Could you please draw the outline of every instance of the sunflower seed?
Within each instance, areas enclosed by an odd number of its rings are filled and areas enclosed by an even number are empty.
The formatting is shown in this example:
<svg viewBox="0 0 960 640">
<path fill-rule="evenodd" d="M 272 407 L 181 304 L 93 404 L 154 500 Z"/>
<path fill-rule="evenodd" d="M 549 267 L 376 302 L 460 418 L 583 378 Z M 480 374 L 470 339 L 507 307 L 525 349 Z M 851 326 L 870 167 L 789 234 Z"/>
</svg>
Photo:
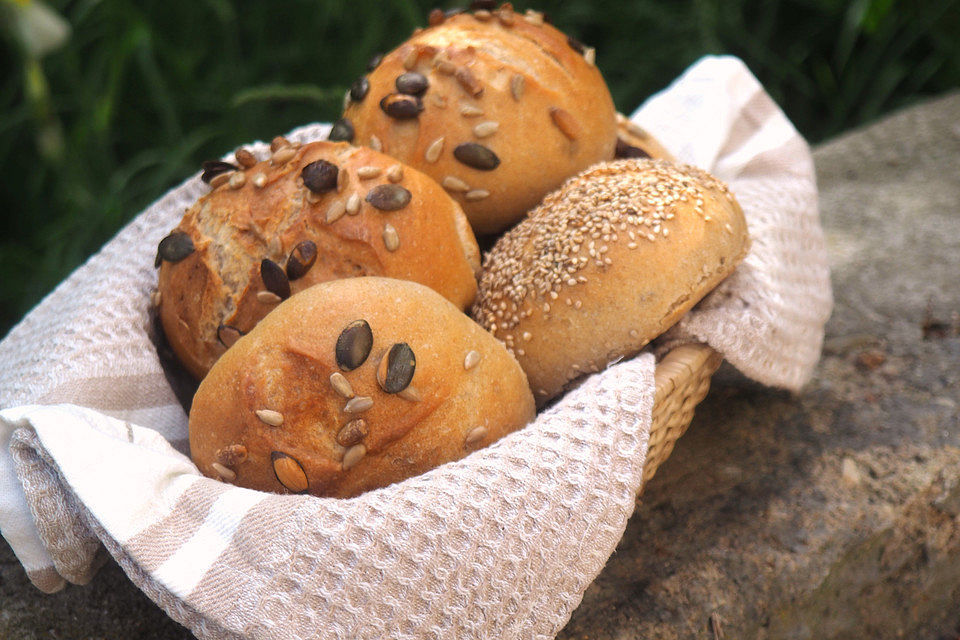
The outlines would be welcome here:
<svg viewBox="0 0 960 640">
<path fill-rule="evenodd" d="M 366 76 L 362 76 L 353 82 L 349 90 L 349 94 L 352 101 L 361 102 L 369 92 L 370 86 L 369 80 Z"/>
<path fill-rule="evenodd" d="M 270 149 L 272 153 L 275 152 L 281 148 L 291 146 L 291 144 L 289 140 L 282 136 L 276 136 L 271 142 Z"/>
<path fill-rule="evenodd" d="M 487 428 L 483 426 L 479 426 L 472 429 L 465 437 L 465 446 L 469 447 L 477 444 L 483 440 L 488 434 Z"/>
<path fill-rule="evenodd" d="M 224 345 L 227 349 L 231 347 L 245 334 L 233 325 L 219 324 L 217 332 L 217 337 L 220 343 Z"/>
<path fill-rule="evenodd" d="M 288 258 L 286 265 L 286 272 L 289 280 L 296 280 L 302 277 L 309 271 L 316 261 L 317 255 L 317 248 L 315 242 L 308 240 L 304 240 L 296 245 Z"/>
<path fill-rule="evenodd" d="M 454 157 L 462 163 L 475 169 L 487 171 L 495 169 L 499 166 L 500 160 L 496 154 L 488 148 L 477 143 L 470 142 L 458 145 L 454 150 Z"/>
<path fill-rule="evenodd" d="M 336 436 L 337 443 L 345 447 L 350 447 L 359 443 L 368 433 L 368 429 L 366 423 L 363 419 L 358 418 L 349 422 L 340 429 Z"/>
<path fill-rule="evenodd" d="M 245 168 L 249 168 L 257 164 L 257 158 L 248 149 L 240 148 L 235 153 L 235 158 L 239 165 Z"/>
<path fill-rule="evenodd" d="M 382 235 L 385 247 L 392 252 L 399 248 L 400 241 L 399 236 L 395 228 L 391 224 L 386 223 Z"/>
<path fill-rule="evenodd" d="M 409 385 L 414 375 L 416 364 L 415 354 L 407 343 L 395 343 L 386 356 L 382 359 L 378 369 L 378 379 L 383 390 L 387 393 L 393 394 L 403 390 Z"/>
<path fill-rule="evenodd" d="M 473 132 L 476 137 L 481 138 L 488 137 L 496 133 L 499 127 L 499 123 L 495 121 L 486 121 L 476 125 L 473 129 Z"/>
<path fill-rule="evenodd" d="M 263 422 L 269 426 L 278 427 L 282 426 L 283 422 L 283 415 L 276 411 L 267 409 L 255 410 L 256 416 Z"/>
<path fill-rule="evenodd" d="M 356 396 L 348 401 L 344 407 L 343 411 L 346 413 L 360 413 L 370 409 L 373 405 L 373 398 L 366 396 Z"/>
<path fill-rule="evenodd" d="M 327 224 L 331 224 L 343 216 L 346 212 L 346 206 L 342 200 L 337 200 L 332 202 L 325 215 L 325 221 Z"/>
<path fill-rule="evenodd" d="M 418 61 L 419 55 L 419 50 L 415 47 L 411 47 L 404 57 L 402 61 L 404 68 L 408 70 L 412 70 L 416 65 Z"/>
<path fill-rule="evenodd" d="M 240 188 L 245 184 L 246 180 L 246 176 L 242 171 L 237 171 L 232 174 L 230 178 L 228 183 L 230 188 L 236 190 Z"/>
<path fill-rule="evenodd" d="M 443 136 L 433 141 L 428 147 L 425 152 L 425 158 L 427 162 L 434 163 L 438 160 L 442 152 L 445 139 Z"/>
<path fill-rule="evenodd" d="M 386 95 L 380 102 L 380 108 L 389 116 L 395 119 L 400 120 L 410 119 L 418 117 L 423 110 L 422 100 L 417 96 L 413 96 L 395 93 Z"/>
<path fill-rule="evenodd" d="M 158 260 L 164 260 L 171 263 L 176 263 L 184 259 L 193 253 L 195 248 L 192 239 L 186 232 L 178 231 L 174 231 L 159 242 L 158 249 Z"/>
<path fill-rule="evenodd" d="M 256 297 L 259 302 L 265 304 L 277 304 L 282 302 L 282 298 L 274 293 L 267 291 L 261 291 L 256 293 Z"/>
<path fill-rule="evenodd" d="M 366 454 L 366 446 L 362 444 L 357 444 L 350 447 L 344 454 L 342 462 L 342 467 L 344 471 L 348 470 L 356 465 Z"/>
<path fill-rule="evenodd" d="M 587 47 L 584 53 L 584 60 L 591 66 L 595 65 L 596 55 L 596 51 L 594 47 Z"/>
<path fill-rule="evenodd" d="M 470 190 L 469 185 L 460 179 L 453 176 L 447 176 L 443 178 L 442 185 L 446 190 L 457 192 L 466 192 Z"/>
<path fill-rule="evenodd" d="M 330 162 L 322 159 L 308 164 L 302 169 L 301 174 L 304 184 L 309 190 L 315 193 L 325 193 L 331 191 L 336 187 L 339 170 L 337 166 Z"/>
<path fill-rule="evenodd" d="M 467 192 L 464 196 L 465 200 L 470 201 L 476 201 L 481 200 L 489 196 L 490 194 L 489 190 L 479 189 L 475 189 Z"/>
<path fill-rule="evenodd" d="M 536 11 L 528 8 L 524 16 L 524 20 L 533 25 L 538 26 L 543 25 L 544 21 L 544 16 L 542 12 Z"/>
<path fill-rule="evenodd" d="M 352 322 L 345 327 L 337 339 L 335 350 L 336 361 L 341 370 L 350 371 L 362 365 L 369 355 L 373 341 L 372 331 L 369 324 L 363 318 Z"/>
<path fill-rule="evenodd" d="M 248 456 L 248 452 L 245 446 L 238 444 L 232 444 L 218 450 L 215 455 L 218 462 L 226 466 L 234 466 L 245 461 Z"/>
<path fill-rule="evenodd" d="M 460 110 L 460 114 L 465 117 L 475 117 L 483 115 L 484 111 L 478 107 L 472 105 L 466 104 L 461 106 Z"/>
<path fill-rule="evenodd" d="M 517 101 L 521 100 L 525 87 L 525 77 L 519 74 L 515 74 L 511 79 L 510 84 L 510 89 L 512 97 Z"/>
<path fill-rule="evenodd" d="M 252 181 L 253 185 L 257 188 L 262 188 L 266 183 L 266 176 L 263 172 L 259 172 L 254 175 Z"/>
<path fill-rule="evenodd" d="M 236 479 L 236 473 L 224 465 L 218 462 L 212 462 L 211 466 L 220 478 L 226 481 L 231 482 Z"/>
<path fill-rule="evenodd" d="M 376 54 L 369 60 L 366 68 L 368 72 L 372 71 L 377 68 L 382 61 L 384 56 L 385 55 L 381 53 Z"/>
<path fill-rule="evenodd" d="M 356 170 L 357 176 L 361 179 L 367 179 L 374 178 L 380 175 L 382 171 L 381 167 L 371 166 L 361 166 Z"/>
<path fill-rule="evenodd" d="M 399 392 L 398 392 L 397 396 L 409 401 L 414 402 L 418 402 L 422 400 L 421 395 L 417 388 L 411 385 L 406 388 Z"/>
<path fill-rule="evenodd" d="M 508 27 L 512 26 L 514 23 L 514 18 L 512 10 L 506 10 L 502 7 L 501 10 L 497 12 L 497 16 L 499 21 L 503 26 Z"/>
<path fill-rule="evenodd" d="M 619 137 L 617 138 L 615 156 L 617 158 L 649 158 L 650 156 L 646 151 L 638 147 L 629 144 Z"/>
<path fill-rule="evenodd" d="M 302 493 L 306 492 L 309 486 L 308 480 L 306 474 L 298 461 L 287 454 L 274 450 L 271 454 L 272 463 L 276 478 L 284 487 L 293 492 L 298 493 Z"/>
<path fill-rule="evenodd" d="M 209 180 L 210 186 L 215 189 L 229 182 L 229 179 L 233 176 L 233 171 L 225 173 L 221 173 L 215 176 Z"/>
<path fill-rule="evenodd" d="M 341 118 L 334 123 L 328 136 L 328 140 L 333 141 L 342 141 L 351 142 L 355 136 L 355 130 L 350 120 L 346 118 Z"/>
<path fill-rule="evenodd" d="M 388 211 L 395 211 L 404 208 L 411 201 L 411 193 L 405 188 L 399 185 L 393 184 L 383 184 L 372 188 L 366 195 L 366 201 L 379 210 Z"/>
<path fill-rule="evenodd" d="M 564 136 L 571 140 L 576 140 L 580 132 L 580 128 L 573 116 L 563 109 L 558 107 L 550 107 L 549 111 L 551 119 Z"/>
<path fill-rule="evenodd" d="M 230 163 L 219 161 L 206 161 L 202 163 L 202 171 L 201 180 L 209 184 L 211 184 L 212 179 L 219 175 L 237 170 L 238 167 Z"/>
<path fill-rule="evenodd" d="M 412 95 L 416 96 L 421 95 L 429 88 L 429 80 L 424 75 L 417 72 L 406 72 L 397 77 L 395 81 L 395 85 L 398 92 L 402 94 Z"/>
<path fill-rule="evenodd" d="M 467 67 L 459 67 L 454 74 L 456 79 L 464 90 L 475 98 L 480 96 L 484 90 L 482 85 Z"/>
<path fill-rule="evenodd" d="M 283 268 L 273 261 L 265 258 L 261 262 L 260 272 L 261 278 L 267 291 L 272 292 L 282 299 L 289 297 L 291 292 L 289 280 Z"/>
<path fill-rule="evenodd" d="M 331 385 L 336 392 L 347 399 L 353 398 L 355 394 L 347 378 L 340 372 L 333 372 L 330 377 L 330 381 Z"/>
<path fill-rule="evenodd" d="M 441 109 L 445 109 L 447 106 L 447 101 L 446 97 L 435 94 L 431 94 L 430 98 L 435 106 Z"/>
<path fill-rule="evenodd" d="M 337 178 L 336 189 L 337 193 L 342 193 L 345 189 L 349 183 L 350 179 L 350 175 L 349 171 L 343 170 L 345 171 L 338 171 Z"/>
<path fill-rule="evenodd" d="M 156 290 L 151 293 L 150 302 L 152 307 L 156 308 L 160 306 L 162 301 L 162 293 L 158 290 Z"/>
<path fill-rule="evenodd" d="M 452 75 L 456 72 L 457 68 L 452 62 L 446 59 L 441 59 L 435 63 L 437 70 L 441 73 L 445 75 Z"/>
<path fill-rule="evenodd" d="M 281 165 L 291 160 L 296 153 L 296 149 L 292 147 L 288 146 L 280 148 L 272 154 L 270 161 L 272 165 Z"/>
<path fill-rule="evenodd" d="M 464 361 L 464 366 L 465 370 L 470 370 L 476 366 L 480 362 L 481 356 L 479 352 L 475 350 L 470 350 L 466 355 Z"/>
<path fill-rule="evenodd" d="M 355 215 L 359 212 L 361 204 L 361 199 L 358 193 L 354 193 L 349 196 L 346 205 L 346 212 L 351 215 Z"/>
<path fill-rule="evenodd" d="M 370 140 L 369 147 L 374 150 L 379 152 L 383 152 L 384 148 L 382 142 L 379 137 L 372 133 Z"/>
<path fill-rule="evenodd" d="M 386 174 L 387 179 L 392 183 L 396 183 L 400 182 L 403 178 L 403 169 L 401 164 L 395 164 L 387 169 Z"/>
<path fill-rule="evenodd" d="M 489 10 L 481 9 L 474 12 L 474 16 L 478 21 L 485 22 L 489 21 L 492 16 Z"/>
</svg>

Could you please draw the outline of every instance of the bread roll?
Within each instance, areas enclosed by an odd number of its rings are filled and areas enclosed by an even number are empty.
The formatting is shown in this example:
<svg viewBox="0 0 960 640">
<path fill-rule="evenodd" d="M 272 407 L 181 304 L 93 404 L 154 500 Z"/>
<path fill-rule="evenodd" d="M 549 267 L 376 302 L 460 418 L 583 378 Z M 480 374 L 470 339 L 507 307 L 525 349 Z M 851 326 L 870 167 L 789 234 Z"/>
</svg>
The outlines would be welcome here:
<svg viewBox="0 0 960 640">
<path fill-rule="evenodd" d="M 207 164 L 205 177 L 216 188 L 188 210 L 176 230 L 161 242 L 158 253 L 160 305 L 159 312 L 164 331 L 176 355 L 193 375 L 201 379 L 220 355 L 287 296 L 322 281 L 353 276 L 380 275 L 417 281 L 434 289 L 465 310 L 475 297 L 479 250 L 460 207 L 432 179 L 378 152 L 341 143 L 319 142 L 296 147 L 281 138 L 274 141 L 271 159 L 259 163 L 247 150 L 237 151 L 237 166 L 221 163 Z"/>
<path fill-rule="evenodd" d="M 473 316 L 514 353 L 526 373 L 538 404 L 543 404 L 584 373 L 597 371 L 619 358 L 633 354 L 673 324 L 734 269 L 747 253 L 749 243 L 745 219 L 739 205 L 724 184 L 701 170 L 664 161 L 633 159 L 599 164 L 572 178 L 500 239 L 486 257 Z"/>
<path fill-rule="evenodd" d="M 516 221 L 566 178 L 596 162 L 613 158 L 616 139 L 615 112 L 611 96 L 594 62 L 595 52 L 545 22 L 540 12 L 515 13 L 508 3 L 492 12 L 483 9 L 448 17 L 438 10 L 430 14 L 430 25 L 381 59 L 372 71 L 353 85 L 336 137 L 352 135 L 355 143 L 378 148 L 440 181 L 461 204 L 475 232 L 482 235 L 499 231 Z"/>
<path fill-rule="evenodd" d="M 269 491 L 347 497 L 421 473 L 447 461 L 456 460 L 523 426 L 534 417 L 534 402 L 522 370 L 501 344 L 436 292 L 414 282 L 366 277 L 325 282 L 290 297 L 224 354 L 201 383 L 192 406 L 189 422 L 191 454 L 202 473 L 250 488 Z"/>
</svg>

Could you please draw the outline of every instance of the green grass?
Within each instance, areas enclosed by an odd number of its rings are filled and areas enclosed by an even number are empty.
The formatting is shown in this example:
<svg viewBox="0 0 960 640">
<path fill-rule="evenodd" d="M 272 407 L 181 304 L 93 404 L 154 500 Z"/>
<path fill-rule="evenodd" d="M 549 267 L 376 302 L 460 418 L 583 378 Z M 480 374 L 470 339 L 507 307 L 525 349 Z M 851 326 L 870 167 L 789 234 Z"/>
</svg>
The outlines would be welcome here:
<svg viewBox="0 0 960 640">
<path fill-rule="evenodd" d="M 292 1 L 274 2 L 91 0 L 49 3 L 71 23 L 72 35 L 63 47 L 37 62 L 25 56 L 8 29 L 0 40 L 0 206 L 0 335 L 143 207 L 196 170 L 200 162 L 253 139 L 266 139 L 304 123 L 336 118 L 343 93 L 373 53 L 393 47 L 424 21 L 431 4 L 409 0 Z M 599 65 L 621 110 L 630 111 L 704 53 L 733 53 L 743 58 L 810 141 L 819 141 L 916 100 L 960 86 L 960 1 L 808 0 L 754 2 L 735 0 L 649 1 L 574 0 L 538 3 L 560 28 L 597 48 Z M 0 26 L 8 16 L 12 0 L 0 0 Z"/>
</svg>

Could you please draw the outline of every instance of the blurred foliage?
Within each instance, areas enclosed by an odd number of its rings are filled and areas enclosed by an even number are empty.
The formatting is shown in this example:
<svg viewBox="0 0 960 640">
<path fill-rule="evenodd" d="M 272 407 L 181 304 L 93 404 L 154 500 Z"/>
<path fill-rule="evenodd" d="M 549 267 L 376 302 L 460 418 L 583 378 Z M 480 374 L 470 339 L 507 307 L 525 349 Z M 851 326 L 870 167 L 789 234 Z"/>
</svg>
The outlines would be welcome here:
<svg viewBox="0 0 960 640">
<path fill-rule="evenodd" d="M 199 163 L 253 139 L 266 139 L 304 123 L 336 118 L 344 91 L 374 53 L 392 48 L 423 22 L 433 3 L 413 0 L 291 0 L 284 2 L 113 0 L 52 1 L 43 6 L 35 0 L 0 0 L 0 156 L 3 162 L 0 203 L 0 335 L 138 211 L 199 168 Z M 919 98 L 960 87 L 960 0 L 938 1 L 914 0 L 718 0 L 654 1 L 571 0 L 537 3 L 561 29 L 598 48 L 598 61 L 620 109 L 628 112 L 706 53 L 730 53 L 742 57 L 809 140 L 819 141 Z M 66 19 L 70 36 L 58 49 L 56 13 Z M 40 19 L 31 32 L 21 20 L 27 9 Z"/>
</svg>

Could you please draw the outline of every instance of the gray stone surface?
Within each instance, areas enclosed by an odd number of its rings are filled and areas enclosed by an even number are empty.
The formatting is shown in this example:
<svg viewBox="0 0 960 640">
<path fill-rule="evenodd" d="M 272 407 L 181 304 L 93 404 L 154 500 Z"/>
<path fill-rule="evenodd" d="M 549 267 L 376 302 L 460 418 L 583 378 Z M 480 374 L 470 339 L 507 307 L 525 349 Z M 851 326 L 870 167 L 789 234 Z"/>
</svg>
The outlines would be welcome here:
<svg viewBox="0 0 960 640">
<path fill-rule="evenodd" d="M 824 358 L 814 381 L 799 396 L 764 389 L 723 368 L 687 435 L 647 489 L 618 549 L 560 636 L 565 639 L 866 638 L 957 639 L 960 618 L 960 321 L 960 98 L 960 93 L 912 109 L 816 149 L 823 221 L 828 235 L 837 305 L 829 326 Z M 114 563 L 105 567 L 91 584 L 48 597 L 33 591 L 6 545 L 0 542 L 0 638 L 134 638 L 167 639 L 191 637 L 134 589 Z"/>
</svg>

